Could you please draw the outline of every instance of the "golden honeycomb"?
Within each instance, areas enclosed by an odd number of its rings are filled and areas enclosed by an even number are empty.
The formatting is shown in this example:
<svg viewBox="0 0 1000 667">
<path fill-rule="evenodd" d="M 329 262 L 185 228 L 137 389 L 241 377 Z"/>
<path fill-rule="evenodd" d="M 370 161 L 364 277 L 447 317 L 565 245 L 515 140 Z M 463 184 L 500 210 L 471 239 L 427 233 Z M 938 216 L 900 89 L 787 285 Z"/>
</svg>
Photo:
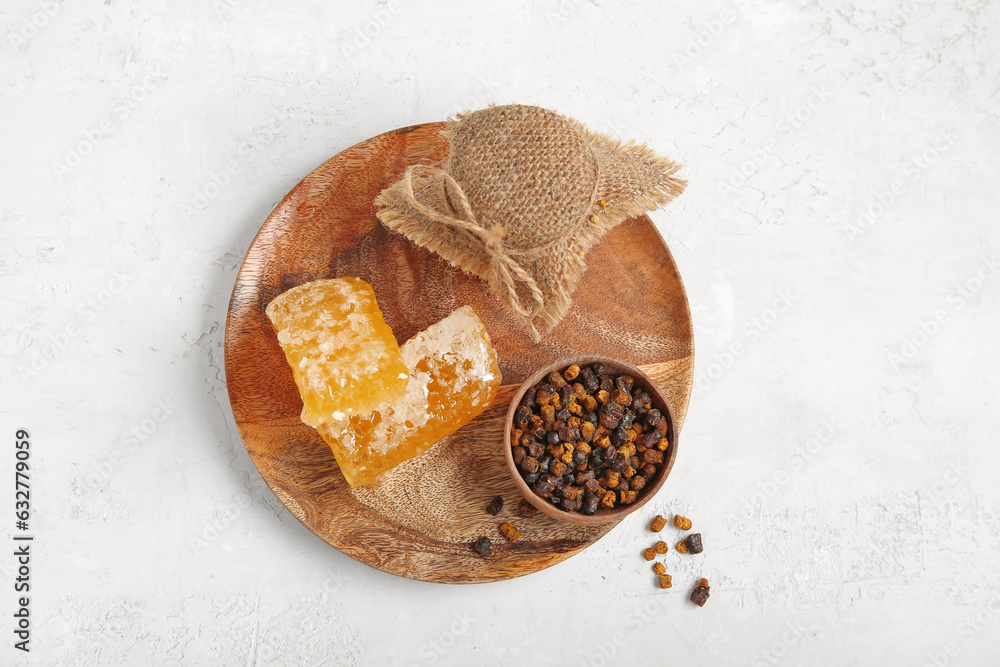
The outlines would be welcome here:
<svg viewBox="0 0 1000 667">
<path fill-rule="evenodd" d="M 322 422 L 370 412 L 378 405 L 402 397 L 408 381 L 408 372 L 393 332 L 384 320 L 371 285 L 358 278 L 347 277 L 312 281 L 294 288 L 280 295 L 267 306 L 266 313 L 272 322 L 303 401 L 302 422 L 317 428 Z"/>
<path fill-rule="evenodd" d="M 353 486 L 370 484 L 386 471 L 407 460 L 420 454 L 442 438 L 456 431 L 488 408 L 495 397 L 501 378 L 497 357 L 484 325 L 471 307 L 465 306 L 414 336 L 402 346 L 401 353 L 409 375 L 409 381 L 401 398 L 384 402 L 368 414 L 357 413 L 321 422 L 318 429 L 333 451 L 346 480 Z"/>
</svg>

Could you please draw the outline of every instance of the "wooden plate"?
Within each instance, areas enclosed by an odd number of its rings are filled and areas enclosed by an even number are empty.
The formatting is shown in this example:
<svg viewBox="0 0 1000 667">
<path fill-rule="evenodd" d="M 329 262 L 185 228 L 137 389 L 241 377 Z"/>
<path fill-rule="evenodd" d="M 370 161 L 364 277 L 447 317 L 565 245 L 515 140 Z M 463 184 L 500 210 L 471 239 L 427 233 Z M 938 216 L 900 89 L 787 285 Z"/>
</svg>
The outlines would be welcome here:
<svg viewBox="0 0 1000 667">
<path fill-rule="evenodd" d="M 576 289 L 574 305 L 566 319 L 537 345 L 510 320 L 480 280 L 462 272 L 378 223 L 371 203 L 382 189 L 397 180 L 408 165 L 443 160 L 448 148 L 440 134 L 442 122 L 403 128 L 369 139 L 338 154 L 313 171 L 289 193 L 265 221 L 245 256 L 232 294 L 226 326 L 225 353 L 227 384 L 235 420 L 250 456 L 265 481 L 289 511 L 324 541 L 360 562 L 400 576 L 433 582 L 470 583 L 501 580 L 535 572 L 572 556 L 605 535 L 615 524 L 577 527 L 540 515 L 528 521 L 516 517 L 521 497 L 507 471 L 502 445 L 504 416 L 514 391 L 536 369 L 570 353 L 613 356 L 639 366 L 658 383 L 675 409 L 678 431 L 686 414 L 693 381 L 693 332 L 686 294 L 672 256 L 647 216 L 626 220 L 588 254 L 588 270 Z M 314 430 L 300 422 L 301 399 L 264 309 L 277 294 L 312 279 L 356 275 L 373 285 L 384 317 L 401 343 L 462 305 L 471 305 L 485 322 L 500 359 L 504 382 L 492 407 L 469 425 L 388 473 L 380 487 L 351 489 L 342 476 L 330 450 Z M 497 555 L 486 560 L 472 551 L 470 544 L 482 535 L 492 539 Z M 520 541 L 509 544 L 497 529 L 502 521 L 512 521 L 524 532 Z M 506 504 L 497 518 L 485 513 L 485 506 L 498 494 Z"/>
</svg>

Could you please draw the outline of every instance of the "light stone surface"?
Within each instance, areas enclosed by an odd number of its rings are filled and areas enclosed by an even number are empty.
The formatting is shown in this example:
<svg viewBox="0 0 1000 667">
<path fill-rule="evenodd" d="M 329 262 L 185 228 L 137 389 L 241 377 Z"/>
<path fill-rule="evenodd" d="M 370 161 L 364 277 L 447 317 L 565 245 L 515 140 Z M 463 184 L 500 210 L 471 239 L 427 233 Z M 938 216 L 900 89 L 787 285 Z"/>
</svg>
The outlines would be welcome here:
<svg viewBox="0 0 1000 667">
<path fill-rule="evenodd" d="M 27 427 L 32 437 L 31 654 L 13 649 L 14 549 L 0 558 L 1 665 L 648 665 L 996 665 L 1000 659 L 1000 407 L 998 403 L 998 148 L 1000 3 L 983 0 L 843 2 L 741 0 L 703 3 L 510 0 L 495 3 L 218 0 L 5 0 L 0 11 L 0 290 L 0 467 L 3 540 L 13 536 L 14 432 Z M 696 331 L 698 384 L 671 479 L 654 503 L 579 556 L 535 575 L 497 584 L 449 587 L 405 580 L 359 565 L 316 538 L 286 511 L 261 481 L 235 431 L 222 368 L 223 325 L 234 276 L 254 234 L 279 199 L 317 164 L 358 141 L 396 127 L 439 119 L 492 102 L 536 103 L 575 116 L 597 130 L 643 141 L 686 164 L 687 192 L 653 217 L 674 253 L 688 290 Z M 661 592 L 641 551 L 652 542 L 643 525 L 654 511 L 687 515 L 705 538 L 703 555 L 664 557 L 676 587 Z M 685 599 L 700 575 L 713 584 L 710 602 L 700 610 Z"/>
</svg>

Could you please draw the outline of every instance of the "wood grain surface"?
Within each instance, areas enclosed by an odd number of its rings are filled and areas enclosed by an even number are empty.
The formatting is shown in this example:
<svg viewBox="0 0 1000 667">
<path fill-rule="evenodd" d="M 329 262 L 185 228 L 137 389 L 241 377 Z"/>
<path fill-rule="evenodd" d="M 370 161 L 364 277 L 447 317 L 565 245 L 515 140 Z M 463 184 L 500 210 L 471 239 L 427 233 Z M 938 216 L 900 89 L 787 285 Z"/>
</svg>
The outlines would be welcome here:
<svg viewBox="0 0 1000 667">
<path fill-rule="evenodd" d="M 228 312 L 225 346 L 227 384 L 234 416 L 249 455 L 265 481 L 288 510 L 324 541 L 360 562 L 400 576 L 433 582 L 470 583 L 500 580 L 535 572 L 572 556 L 605 535 L 615 524 L 577 527 L 540 515 L 528 521 L 515 516 L 521 498 L 506 468 L 502 444 L 505 413 L 516 388 L 540 366 L 570 354 L 603 354 L 638 365 L 657 382 L 673 406 L 679 431 L 690 399 L 693 376 L 693 332 L 686 294 L 675 264 L 659 233 L 646 215 L 624 222 L 587 255 L 588 268 L 575 293 L 574 306 L 564 320 L 537 345 L 509 317 L 479 279 L 462 272 L 378 223 L 371 203 L 382 189 L 396 180 L 410 163 L 436 163 L 445 157 L 448 146 L 440 135 L 443 122 L 403 128 L 369 139 L 329 159 L 300 182 L 272 212 L 253 241 L 237 277 Z M 384 316 L 400 343 L 465 304 L 471 305 L 486 324 L 499 357 L 504 382 L 492 407 L 461 430 L 386 474 L 378 487 L 352 489 L 343 478 L 331 452 L 316 431 L 300 422 L 301 400 L 264 308 L 280 293 L 311 279 L 356 275 L 373 285 Z M 522 539 L 511 545 L 499 533 L 498 524 L 509 519 L 523 531 Z M 485 559 L 471 550 L 471 542 L 482 536 L 490 537 L 497 555 Z M 489 516 L 484 507 L 498 494 L 506 501 L 500 516 Z"/>
</svg>

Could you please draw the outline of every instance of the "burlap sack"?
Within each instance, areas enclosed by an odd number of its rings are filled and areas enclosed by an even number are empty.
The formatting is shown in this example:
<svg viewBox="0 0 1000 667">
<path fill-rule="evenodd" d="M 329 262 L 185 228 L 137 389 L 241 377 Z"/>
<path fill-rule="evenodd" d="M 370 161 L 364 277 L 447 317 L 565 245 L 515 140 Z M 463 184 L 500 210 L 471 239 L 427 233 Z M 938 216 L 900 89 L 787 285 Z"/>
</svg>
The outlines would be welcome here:
<svg viewBox="0 0 1000 667">
<path fill-rule="evenodd" d="M 652 152 L 647 146 L 621 142 L 588 129 L 578 121 L 536 106 L 493 106 L 450 120 L 444 134 L 450 142 L 449 155 L 441 166 L 413 165 L 399 182 L 385 189 L 375 201 L 380 221 L 417 244 L 439 254 L 455 266 L 482 278 L 516 318 L 525 324 L 536 340 L 563 319 L 571 304 L 571 293 L 586 267 L 584 256 L 608 230 L 626 219 L 665 204 L 682 192 L 687 182 L 673 176 L 681 166 Z"/>
</svg>

